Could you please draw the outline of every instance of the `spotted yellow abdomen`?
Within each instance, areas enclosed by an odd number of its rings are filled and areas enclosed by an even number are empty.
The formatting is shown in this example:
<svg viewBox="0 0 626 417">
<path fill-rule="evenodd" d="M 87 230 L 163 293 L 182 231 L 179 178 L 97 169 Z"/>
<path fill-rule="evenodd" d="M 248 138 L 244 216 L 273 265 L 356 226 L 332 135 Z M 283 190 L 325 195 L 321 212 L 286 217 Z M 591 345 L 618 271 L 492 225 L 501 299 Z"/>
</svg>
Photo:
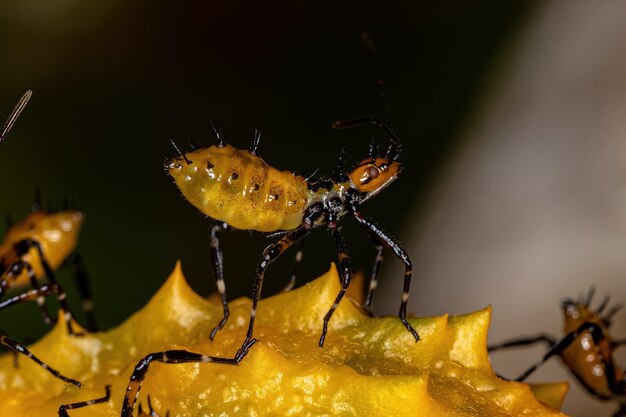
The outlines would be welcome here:
<svg viewBox="0 0 626 417">
<path fill-rule="evenodd" d="M 280 171 L 266 164 L 264 160 L 246 150 L 239 150 L 231 146 L 227 145 L 222 147 L 213 146 L 186 153 L 185 157 L 173 158 L 168 165 L 169 172 L 186 199 L 201 211 L 210 217 L 223 221 L 236 228 L 243 229 L 251 229 L 265 232 L 294 229 L 301 224 L 304 210 L 308 202 L 309 192 L 304 178 L 287 171 Z"/>
</svg>

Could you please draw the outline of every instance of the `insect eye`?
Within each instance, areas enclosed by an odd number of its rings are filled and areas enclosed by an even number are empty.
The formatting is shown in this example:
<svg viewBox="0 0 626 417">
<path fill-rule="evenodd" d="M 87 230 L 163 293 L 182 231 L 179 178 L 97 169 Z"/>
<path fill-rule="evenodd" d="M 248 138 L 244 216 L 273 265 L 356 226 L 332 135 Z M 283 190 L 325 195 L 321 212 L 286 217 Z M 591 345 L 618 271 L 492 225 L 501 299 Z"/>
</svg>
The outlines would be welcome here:
<svg viewBox="0 0 626 417">
<path fill-rule="evenodd" d="M 378 177 L 380 172 L 378 168 L 374 166 L 373 166 L 369 168 L 368 167 L 367 174 L 370 180 Z"/>
</svg>

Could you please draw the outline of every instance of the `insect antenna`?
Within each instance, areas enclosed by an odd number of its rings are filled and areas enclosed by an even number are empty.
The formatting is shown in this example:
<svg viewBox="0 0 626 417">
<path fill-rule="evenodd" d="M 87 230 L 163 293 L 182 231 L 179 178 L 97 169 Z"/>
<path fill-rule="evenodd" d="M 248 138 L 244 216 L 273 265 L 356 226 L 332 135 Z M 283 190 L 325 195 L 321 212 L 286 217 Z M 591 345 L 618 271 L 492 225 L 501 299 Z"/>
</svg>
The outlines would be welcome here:
<svg viewBox="0 0 626 417">
<path fill-rule="evenodd" d="M 251 154 L 256 156 L 261 137 L 261 131 L 257 129 L 255 129 L 253 138 L 249 151 Z"/>
<path fill-rule="evenodd" d="M 216 146 L 221 148 L 226 146 L 226 143 L 221 128 L 217 128 L 213 122 L 211 121 L 210 123 L 213 130 L 215 134 L 217 139 L 217 143 Z"/>
<path fill-rule="evenodd" d="M 178 156 L 183 158 L 187 164 L 188 165 L 192 164 L 192 160 L 191 162 L 186 156 L 185 153 L 181 152 L 179 148 L 173 139 L 170 139 L 170 142 L 174 148 Z"/>
<path fill-rule="evenodd" d="M 383 104 L 385 115 L 385 120 L 381 121 L 373 116 L 360 117 L 351 119 L 336 121 L 331 127 L 338 129 L 353 127 L 365 124 L 373 124 L 381 128 L 387 133 L 388 137 L 387 152 L 386 150 L 385 158 L 389 163 L 394 161 L 398 157 L 400 150 L 400 140 L 396 135 L 392 123 L 391 110 L 384 87 L 384 82 L 376 54 L 374 45 L 369 35 L 364 31 L 361 36 L 363 48 L 365 52 L 371 60 L 376 81 Z"/>
<path fill-rule="evenodd" d="M 589 290 L 585 299 L 584 304 L 585 307 L 589 307 L 595 293 L 595 286 L 592 285 Z"/>
<path fill-rule="evenodd" d="M 385 92 L 384 81 L 379 63 L 377 57 L 375 47 L 371 38 L 367 32 L 362 32 L 361 37 L 363 48 L 365 52 L 369 57 L 375 72 L 376 82 L 378 86 L 386 117 L 385 122 L 391 131 L 394 131 L 391 114 L 391 108 Z"/>
<path fill-rule="evenodd" d="M 20 99 L 15 107 L 7 119 L 4 125 L 0 134 L 0 146 L 4 141 L 6 136 L 9 132 L 17 119 L 26 106 L 32 95 L 32 90 L 28 90 Z"/>
<path fill-rule="evenodd" d="M 606 295 L 601 303 L 596 310 L 597 314 L 601 314 L 607 306 L 610 300 L 610 295 Z"/>
<path fill-rule="evenodd" d="M 198 149 L 198 147 L 194 140 L 193 139 L 189 139 L 189 147 L 194 151 Z"/>
</svg>

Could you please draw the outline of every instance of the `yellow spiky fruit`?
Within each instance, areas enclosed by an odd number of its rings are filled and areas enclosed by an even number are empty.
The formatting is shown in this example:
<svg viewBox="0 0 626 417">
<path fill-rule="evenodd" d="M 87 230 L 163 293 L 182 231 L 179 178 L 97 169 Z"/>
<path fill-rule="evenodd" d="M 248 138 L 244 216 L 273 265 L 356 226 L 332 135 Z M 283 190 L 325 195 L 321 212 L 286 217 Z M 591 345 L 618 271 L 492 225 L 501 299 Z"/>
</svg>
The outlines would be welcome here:
<svg viewBox="0 0 626 417">
<path fill-rule="evenodd" d="M 564 416 L 560 412 L 539 401 L 527 384 L 499 380 L 492 371 L 485 347 L 491 311 L 489 307 L 468 315 L 409 319 L 422 338 L 417 343 L 396 317 L 372 318 L 362 313 L 356 304 L 345 300 L 333 316 L 324 349 L 317 346 L 323 317 L 339 289 L 339 280 L 334 265 L 325 275 L 298 289 L 262 300 L 258 310 L 255 335 L 259 340 L 239 366 L 212 364 L 152 364 L 138 399 L 145 403 L 148 393 L 156 410 L 163 416 L 168 409 L 173 417 L 270 415 L 307 416 L 473 416 Z M 78 337 L 69 336 L 61 323 L 31 348 L 33 352 L 66 375 L 84 382 L 83 388 L 68 387 L 26 359 L 20 357 L 20 368 L 15 370 L 10 354 L 0 358 L 0 415 L 8 417 L 54 416 L 60 404 L 101 397 L 107 384 L 113 385 L 111 402 L 70 411 L 71 416 L 119 416 L 121 404 L 130 374 L 139 359 L 149 353 L 173 348 L 190 350 L 216 356 L 232 357 L 244 339 L 251 301 L 243 297 L 230 303 L 231 319 L 212 343 L 207 335 L 221 317 L 222 309 L 217 299 L 204 300 L 189 288 L 178 265 L 166 283 L 145 307 L 118 327 L 107 332 Z M 536 395 L 557 408 L 566 392 L 565 384 L 536 387 Z"/>
</svg>

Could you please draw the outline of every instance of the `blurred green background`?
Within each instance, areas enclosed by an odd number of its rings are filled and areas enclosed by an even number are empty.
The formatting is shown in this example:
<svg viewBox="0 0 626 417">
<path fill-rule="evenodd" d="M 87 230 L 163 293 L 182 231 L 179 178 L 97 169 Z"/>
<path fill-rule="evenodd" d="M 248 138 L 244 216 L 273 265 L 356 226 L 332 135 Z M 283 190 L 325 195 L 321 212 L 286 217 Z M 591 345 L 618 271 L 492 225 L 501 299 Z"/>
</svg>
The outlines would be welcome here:
<svg viewBox="0 0 626 417">
<path fill-rule="evenodd" d="M 401 241 L 406 221 L 419 213 L 421 198 L 449 151 L 456 146 L 455 136 L 481 96 L 481 86 L 497 73 L 494 64 L 533 6 L 532 2 L 467 1 L 429 2 L 269 2 L 191 1 L 151 2 L 145 1 L 7 0 L 0 3 L 0 118 L 6 117 L 24 90 L 33 89 L 33 98 L 0 151 L 0 209 L 20 219 L 28 212 L 36 186 L 43 190 L 44 200 L 59 203 L 65 194 L 88 215 L 78 244 L 93 281 L 98 320 L 104 329 L 115 325 L 142 306 L 164 281 L 179 258 L 188 280 L 203 295 L 215 289 L 208 262 L 208 228 L 212 222 L 185 201 L 162 169 L 163 158 L 174 154 L 167 140 L 172 137 L 182 146 L 192 137 L 201 147 L 214 143 L 209 120 L 222 127 L 228 141 L 236 147 L 248 147 L 255 127 L 263 131 L 260 154 L 271 166 L 300 172 L 313 167 L 329 174 L 339 151 L 345 145 L 350 163 L 362 159 L 373 136 L 384 142 L 382 133 L 368 127 L 339 132 L 329 129 L 333 120 L 381 112 L 381 105 L 369 66 L 360 49 L 359 33 L 367 29 L 376 43 L 391 102 L 395 124 L 403 143 L 405 170 L 398 182 L 364 207 L 363 211 Z M 227 287 L 231 298 L 249 294 L 255 265 L 268 241 L 262 234 L 240 231 L 223 235 Z M 335 256 L 330 236 L 320 229 L 307 244 L 299 285 L 325 271 Z M 46 330 L 33 305 L 0 312 L 0 327 L 14 338 L 38 337 Z M 345 230 L 355 269 L 370 269 L 374 252 L 367 238 L 351 224 Z M 294 254 L 290 250 L 268 271 L 265 295 L 274 292 L 286 283 Z M 60 273 L 74 307 L 78 306 L 70 274 Z"/>
</svg>

